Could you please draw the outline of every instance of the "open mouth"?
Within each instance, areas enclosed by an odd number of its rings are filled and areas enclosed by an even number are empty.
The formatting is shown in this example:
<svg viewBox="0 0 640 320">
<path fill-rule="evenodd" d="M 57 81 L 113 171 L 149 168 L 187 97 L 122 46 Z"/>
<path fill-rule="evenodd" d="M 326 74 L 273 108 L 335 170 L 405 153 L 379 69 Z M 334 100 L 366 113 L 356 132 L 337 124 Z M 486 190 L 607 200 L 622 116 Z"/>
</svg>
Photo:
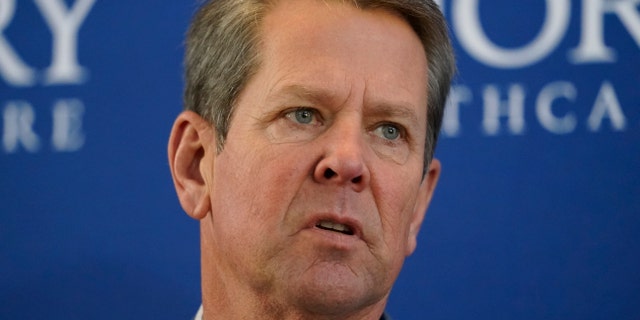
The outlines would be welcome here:
<svg viewBox="0 0 640 320">
<path fill-rule="evenodd" d="M 316 224 L 316 227 L 320 229 L 341 233 L 347 235 L 354 235 L 354 233 L 352 229 L 348 226 L 343 224 L 333 222 L 325 220 L 322 220 Z"/>
</svg>

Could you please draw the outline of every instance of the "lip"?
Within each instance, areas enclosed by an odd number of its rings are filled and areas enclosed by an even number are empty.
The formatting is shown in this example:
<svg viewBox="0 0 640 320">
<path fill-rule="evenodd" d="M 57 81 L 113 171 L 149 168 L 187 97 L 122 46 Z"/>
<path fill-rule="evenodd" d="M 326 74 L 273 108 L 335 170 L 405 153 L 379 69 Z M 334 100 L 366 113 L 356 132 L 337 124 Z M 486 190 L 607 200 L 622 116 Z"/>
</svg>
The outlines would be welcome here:
<svg viewBox="0 0 640 320">
<path fill-rule="evenodd" d="M 336 242 L 345 245 L 357 241 L 362 240 L 362 225 L 358 220 L 348 217 L 342 216 L 335 214 L 328 213 L 324 214 L 317 214 L 310 217 L 305 226 L 305 229 L 321 236 L 330 241 Z M 328 221 L 346 226 L 351 230 L 352 234 L 347 234 L 335 231 L 322 229 L 316 226 L 322 221 Z"/>
</svg>

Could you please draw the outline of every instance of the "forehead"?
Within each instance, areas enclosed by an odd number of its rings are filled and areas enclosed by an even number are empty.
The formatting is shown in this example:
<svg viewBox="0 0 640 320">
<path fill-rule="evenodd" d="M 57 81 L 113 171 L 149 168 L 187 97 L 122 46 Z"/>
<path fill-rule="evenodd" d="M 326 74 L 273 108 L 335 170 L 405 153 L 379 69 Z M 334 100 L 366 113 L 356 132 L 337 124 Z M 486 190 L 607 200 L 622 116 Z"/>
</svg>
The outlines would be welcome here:
<svg viewBox="0 0 640 320">
<path fill-rule="evenodd" d="M 397 14 L 383 9 L 361 9 L 348 2 L 336 1 L 299 0 L 295 1 L 279 1 L 265 16 L 261 31 L 261 67 L 259 72 L 268 73 L 273 82 L 270 91 L 300 85 L 310 91 L 319 91 L 318 88 L 333 88 L 352 89 L 355 82 L 364 82 L 367 94 L 367 99 L 380 100 L 389 106 L 394 104 L 422 106 L 426 111 L 427 63 L 422 43 L 409 24 Z M 324 93 L 339 100 L 343 93 L 329 89 Z"/>
</svg>

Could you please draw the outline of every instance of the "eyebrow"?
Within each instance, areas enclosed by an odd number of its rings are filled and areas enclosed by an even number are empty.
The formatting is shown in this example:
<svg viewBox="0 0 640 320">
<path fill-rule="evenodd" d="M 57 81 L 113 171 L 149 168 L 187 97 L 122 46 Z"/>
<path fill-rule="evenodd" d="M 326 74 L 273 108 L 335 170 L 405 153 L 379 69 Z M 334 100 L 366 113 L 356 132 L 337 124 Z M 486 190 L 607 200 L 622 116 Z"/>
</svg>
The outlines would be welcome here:
<svg viewBox="0 0 640 320">
<path fill-rule="evenodd" d="M 296 84 L 288 85 L 280 88 L 277 88 L 274 92 L 270 93 L 270 99 L 277 99 L 275 100 L 287 99 L 293 97 L 298 99 L 307 101 L 311 103 L 319 103 L 323 104 L 325 103 L 329 103 L 335 100 L 336 98 L 335 94 L 330 91 L 321 89 L 311 88 L 307 86 Z"/>
<path fill-rule="evenodd" d="M 365 114 L 376 118 L 380 118 L 401 119 L 406 122 L 406 124 L 417 129 L 420 127 L 417 114 L 415 113 L 414 108 L 412 108 L 410 104 L 402 103 L 395 103 L 384 102 L 375 104 L 365 110 Z"/>
</svg>

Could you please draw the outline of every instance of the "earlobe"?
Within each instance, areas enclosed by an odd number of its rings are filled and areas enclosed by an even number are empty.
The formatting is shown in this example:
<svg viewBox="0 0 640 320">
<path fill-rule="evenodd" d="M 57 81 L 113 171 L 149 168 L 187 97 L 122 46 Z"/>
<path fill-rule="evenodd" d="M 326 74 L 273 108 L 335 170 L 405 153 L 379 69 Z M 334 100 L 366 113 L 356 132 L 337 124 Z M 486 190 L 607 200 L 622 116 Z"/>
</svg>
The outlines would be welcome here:
<svg viewBox="0 0 640 320">
<path fill-rule="evenodd" d="M 413 217 L 410 224 L 407 244 L 406 253 L 407 256 L 411 255 L 414 251 L 417 245 L 417 237 L 431 200 L 441 172 L 441 166 L 440 161 L 434 158 L 430 164 L 427 172 L 421 183 L 413 214 Z"/>
<path fill-rule="evenodd" d="M 190 111 L 185 111 L 178 116 L 172 128 L 168 146 L 169 164 L 175 188 L 181 205 L 187 214 L 193 218 L 199 220 L 205 217 L 210 210 L 210 203 L 206 172 L 203 172 L 202 160 L 213 161 L 212 155 L 215 151 L 215 144 L 212 126 L 198 115 Z"/>
</svg>

